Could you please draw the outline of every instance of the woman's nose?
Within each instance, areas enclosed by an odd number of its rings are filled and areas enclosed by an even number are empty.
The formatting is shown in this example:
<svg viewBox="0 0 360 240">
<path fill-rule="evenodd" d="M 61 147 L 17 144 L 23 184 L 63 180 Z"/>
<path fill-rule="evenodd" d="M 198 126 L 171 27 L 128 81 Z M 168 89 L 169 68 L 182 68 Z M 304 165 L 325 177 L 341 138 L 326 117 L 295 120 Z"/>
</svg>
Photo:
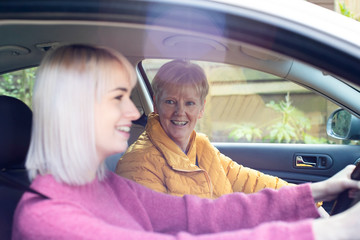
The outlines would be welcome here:
<svg viewBox="0 0 360 240">
<path fill-rule="evenodd" d="M 184 109 L 185 109 L 183 104 L 180 103 L 176 105 L 176 112 L 174 112 L 178 115 L 180 115 L 184 113 Z"/>
<path fill-rule="evenodd" d="M 130 120 L 137 120 L 140 116 L 140 114 L 138 110 L 132 101 L 130 100 L 127 108 L 126 115 Z"/>
</svg>

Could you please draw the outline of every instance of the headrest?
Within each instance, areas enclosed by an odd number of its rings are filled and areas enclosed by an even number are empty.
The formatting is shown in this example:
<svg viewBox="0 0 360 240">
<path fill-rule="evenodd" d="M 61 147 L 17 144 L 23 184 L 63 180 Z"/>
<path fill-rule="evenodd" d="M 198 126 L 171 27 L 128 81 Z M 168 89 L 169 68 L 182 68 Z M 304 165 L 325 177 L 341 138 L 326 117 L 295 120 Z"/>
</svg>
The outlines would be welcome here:
<svg viewBox="0 0 360 240">
<path fill-rule="evenodd" d="M 29 147 L 30 141 L 32 122 L 32 112 L 26 104 L 19 100 L 15 98 L 7 96 L 0 96 L 0 169 L 9 168 L 16 166 L 23 165 L 25 162 L 26 155 Z"/>
</svg>

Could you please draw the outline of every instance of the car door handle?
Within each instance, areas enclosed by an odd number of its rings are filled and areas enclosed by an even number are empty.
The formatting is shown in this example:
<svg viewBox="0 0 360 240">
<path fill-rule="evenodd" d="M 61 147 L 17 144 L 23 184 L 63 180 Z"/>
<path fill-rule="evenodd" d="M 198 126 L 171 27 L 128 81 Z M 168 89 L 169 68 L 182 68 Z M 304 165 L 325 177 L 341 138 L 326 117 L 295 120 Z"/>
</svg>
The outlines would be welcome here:
<svg viewBox="0 0 360 240">
<path fill-rule="evenodd" d="M 294 157 L 294 167 L 297 168 L 310 168 L 323 169 L 327 169 L 331 167 L 333 163 L 333 159 L 328 155 L 324 154 L 310 154 L 306 153 L 302 154 L 303 153 L 296 153 Z"/>
<path fill-rule="evenodd" d="M 295 166 L 298 167 L 316 167 L 316 162 L 317 161 L 314 162 L 308 160 L 304 160 L 302 156 L 298 155 L 297 157 L 296 155 Z M 316 157 L 315 159 L 316 160 Z"/>
</svg>

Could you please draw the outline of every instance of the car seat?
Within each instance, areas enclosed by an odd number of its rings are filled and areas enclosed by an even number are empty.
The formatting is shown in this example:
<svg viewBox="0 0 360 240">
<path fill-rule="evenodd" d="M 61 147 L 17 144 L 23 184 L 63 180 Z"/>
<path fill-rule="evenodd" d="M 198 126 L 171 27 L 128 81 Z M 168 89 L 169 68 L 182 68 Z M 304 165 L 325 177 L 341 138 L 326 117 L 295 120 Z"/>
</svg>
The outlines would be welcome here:
<svg viewBox="0 0 360 240">
<path fill-rule="evenodd" d="M 26 155 L 29 147 L 30 141 L 32 121 L 32 112 L 28 106 L 21 101 L 15 98 L 6 96 L 0 96 L 0 179 L 0 239 L 11 239 L 13 215 L 18 202 L 24 192 L 19 186 L 23 185 L 25 189 L 30 184 L 25 167 L 24 167 Z"/>
</svg>

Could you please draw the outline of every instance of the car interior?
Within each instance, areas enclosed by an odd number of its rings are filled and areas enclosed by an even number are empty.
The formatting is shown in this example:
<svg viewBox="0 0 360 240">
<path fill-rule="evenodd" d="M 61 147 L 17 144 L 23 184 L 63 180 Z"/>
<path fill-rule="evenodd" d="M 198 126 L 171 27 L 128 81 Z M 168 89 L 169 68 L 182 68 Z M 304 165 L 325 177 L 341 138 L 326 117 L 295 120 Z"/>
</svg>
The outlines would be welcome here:
<svg viewBox="0 0 360 240">
<path fill-rule="evenodd" d="M 296 32 L 291 33 L 286 29 L 296 24 L 288 22 L 284 28 L 278 27 L 270 16 L 264 16 L 271 24 L 253 20 L 262 14 L 258 12 L 254 13 L 245 9 L 243 17 L 216 13 L 183 7 L 172 7 L 165 4 L 154 8 L 150 4 L 139 7 L 118 10 L 126 12 L 118 15 L 89 13 L 64 15 L 60 13 L 52 18 L 50 13 L 40 13 L 35 16 L 27 14 L 28 19 L 15 15 L 4 20 L 0 18 L 0 74 L 26 68 L 35 67 L 39 65 L 45 53 L 60 45 L 74 43 L 94 44 L 110 47 L 119 51 L 133 64 L 137 71 L 138 83 L 131 97 L 141 115 L 140 119 L 133 123 L 129 145 L 133 143 L 144 130 L 147 115 L 153 111 L 150 82 L 142 64 L 145 59 L 185 59 L 229 64 L 248 68 L 270 74 L 294 83 L 320 95 L 340 108 L 345 109 L 355 117 L 360 117 L 360 94 L 357 86 L 347 81 L 356 79 L 357 72 L 349 73 L 348 69 L 354 69 L 354 63 L 341 61 L 347 54 L 339 52 L 332 53 L 320 42 L 312 41 L 309 45 L 304 44 L 308 39 Z M 223 153 L 238 162 L 266 173 L 276 175 L 290 182 L 297 183 L 308 181 L 320 181 L 333 175 L 344 166 L 360 159 L 360 153 L 357 146 L 349 145 L 314 145 L 258 144 L 238 144 L 214 142 L 215 146 Z M 1 194 L 0 203 L 1 211 L 5 213 L 0 216 L 0 236 L 10 240 L 13 213 L 17 203 L 24 191 L 28 191 L 29 182 L 24 165 L 30 138 L 32 116 L 30 108 L 20 101 L 13 98 L 0 96 L 0 169 L 0 190 Z M 317 168 L 297 167 L 293 163 L 297 157 L 313 160 Z M 106 165 L 111 171 L 115 170 L 116 164 L 122 154 L 117 154 L 106 159 Z M 318 59 L 325 59 L 318 54 L 326 52 L 327 64 Z M 184 12 L 191 17 L 181 20 Z M 315 28 L 305 34 L 316 33 Z M 285 163 L 284 159 L 292 159 Z"/>
</svg>

